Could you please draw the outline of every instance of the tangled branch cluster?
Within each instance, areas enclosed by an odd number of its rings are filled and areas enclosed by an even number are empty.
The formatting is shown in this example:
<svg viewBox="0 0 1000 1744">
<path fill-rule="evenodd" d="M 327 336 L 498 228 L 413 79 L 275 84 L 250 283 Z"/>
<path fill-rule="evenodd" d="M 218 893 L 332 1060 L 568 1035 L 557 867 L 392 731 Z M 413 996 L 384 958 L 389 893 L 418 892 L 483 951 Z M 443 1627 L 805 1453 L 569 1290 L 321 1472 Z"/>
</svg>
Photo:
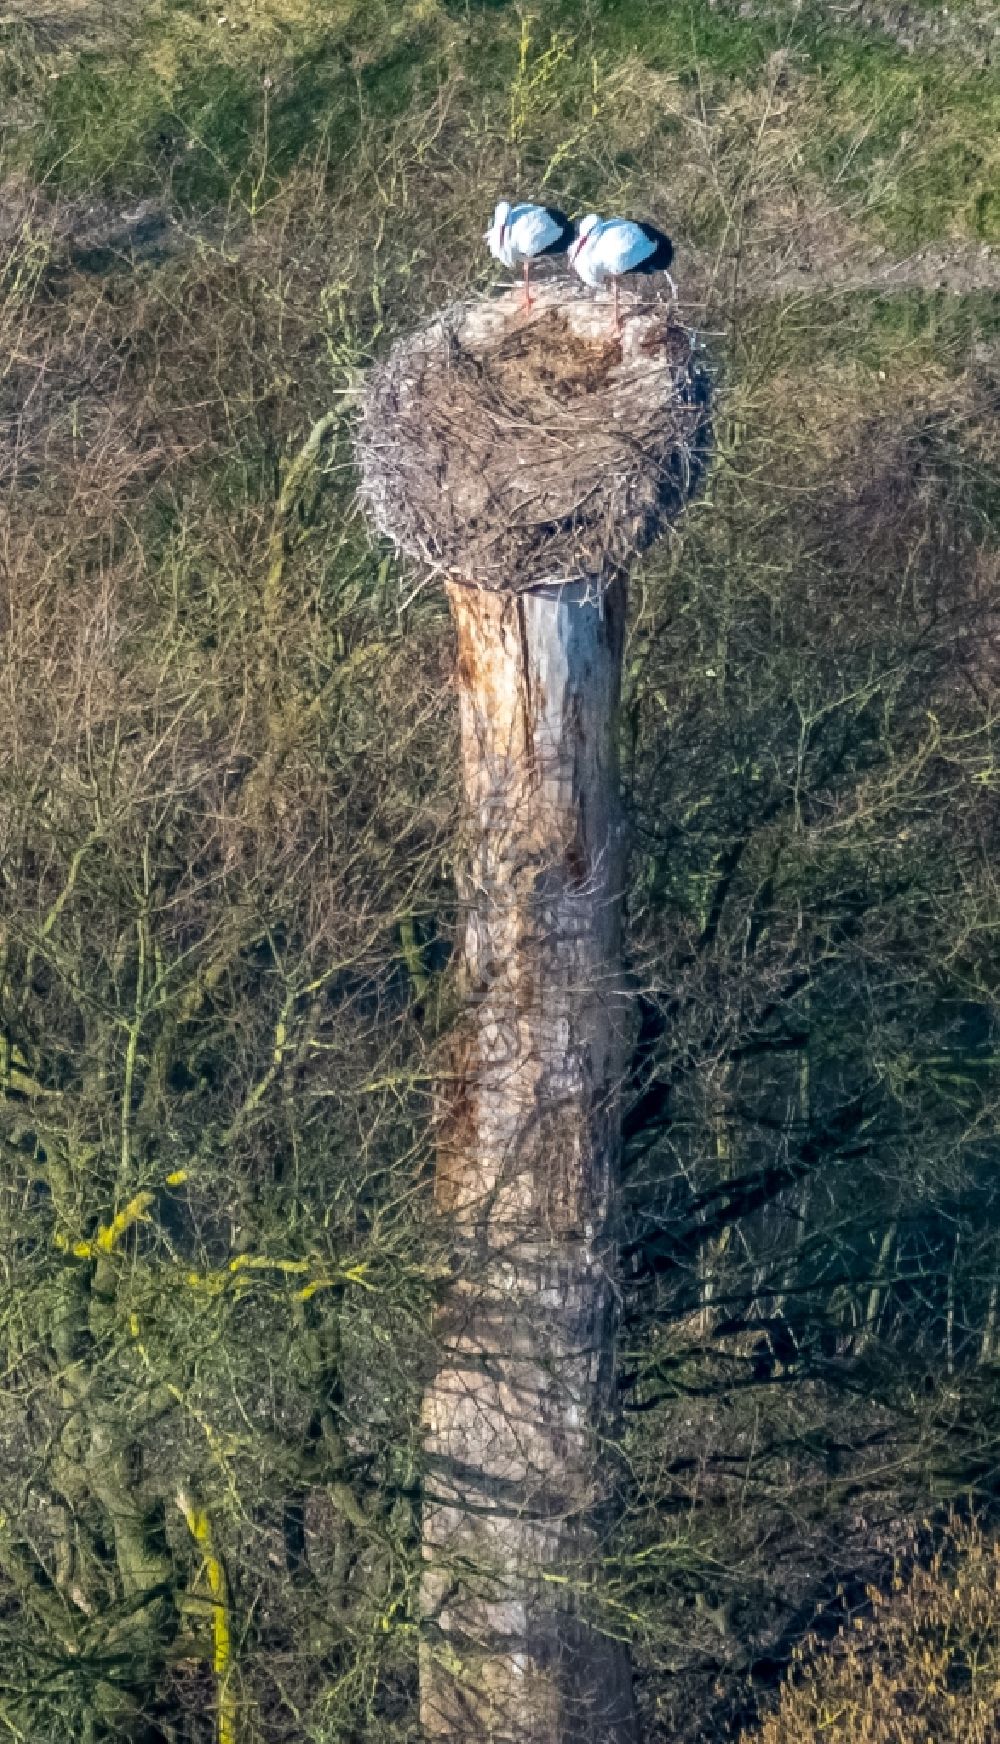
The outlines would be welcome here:
<svg viewBox="0 0 1000 1744">
<path fill-rule="evenodd" d="M 406 554 L 440 574 L 491 589 L 516 591 L 575 580 L 603 588 L 623 564 L 658 537 L 691 495 L 703 470 L 708 443 L 710 383 L 693 335 L 656 303 L 639 305 L 627 316 L 621 338 L 607 333 L 607 310 L 586 295 L 559 284 L 539 289 L 533 318 L 526 320 L 515 297 L 455 304 L 396 345 L 367 381 L 356 436 L 361 502 L 378 529 Z"/>
</svg>

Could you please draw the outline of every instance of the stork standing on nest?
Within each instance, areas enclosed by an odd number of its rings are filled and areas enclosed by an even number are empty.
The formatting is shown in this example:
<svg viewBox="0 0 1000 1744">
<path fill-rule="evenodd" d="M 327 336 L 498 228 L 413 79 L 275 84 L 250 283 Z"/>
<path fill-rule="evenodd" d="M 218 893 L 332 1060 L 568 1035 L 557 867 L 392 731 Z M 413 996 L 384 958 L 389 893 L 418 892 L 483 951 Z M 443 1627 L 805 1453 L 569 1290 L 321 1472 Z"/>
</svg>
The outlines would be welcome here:
<svg viewBox="0 0 1000 1744">
<path fill-rule="evenodd" d="M 599 290 L 611 279 L 614 287 L 614 333 L 620 333 L 620 281 L 625 275 L 664 273 L 676 301 L 676 285 L 668 270 L 673 258 L 673 246 L 669 237 L 653 225 L 615 218 L 602 220 L 592 212 L 581 220 L 574 243 L 569 252 L 570 264 L 584 283 Z"/>
<path fill-rule="evenodd" d="M 573 225 L 559 209 L 525 203 L 512 206 L 508 201 L 501 201 L 496 206 L 491 225 L 484 237 L 494 257 L 510 269 L 523 262 L 523 296 L 525 309 L 530 309 L 532 305 L 529 277 L 531 261 L 540 256 L 566 253 L 573 240 Z"/>
</svg>

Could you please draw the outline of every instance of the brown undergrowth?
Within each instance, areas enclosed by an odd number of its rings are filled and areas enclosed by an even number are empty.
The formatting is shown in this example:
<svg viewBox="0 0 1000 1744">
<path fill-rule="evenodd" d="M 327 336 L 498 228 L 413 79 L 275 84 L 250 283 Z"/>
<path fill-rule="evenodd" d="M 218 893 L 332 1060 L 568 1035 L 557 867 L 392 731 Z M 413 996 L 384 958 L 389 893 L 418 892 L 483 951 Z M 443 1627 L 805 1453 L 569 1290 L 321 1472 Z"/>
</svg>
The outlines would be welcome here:
<svg viewBox="0 0 1000 1744">
<path fill-rule="evenodd" d="M 868 1591 L 871 1612 L 843 1628 L 832 1645 L 817 1651 L 814 1643 L 797 1650 L 795 1672 L 757 1736 L 758 1744 L 994 1744 L 1000 1712 L 1000 1651 L 997 1640 L 997 1618 L 1000 1605 L 1000 1542 L 974 1523 L 953 1528 L 929 1557 L 921 1561 L 910 1544 L 911 1572 L 904 1574 L 897 1557 L 888 1594 L 872 1586 Z"/>
</svg>

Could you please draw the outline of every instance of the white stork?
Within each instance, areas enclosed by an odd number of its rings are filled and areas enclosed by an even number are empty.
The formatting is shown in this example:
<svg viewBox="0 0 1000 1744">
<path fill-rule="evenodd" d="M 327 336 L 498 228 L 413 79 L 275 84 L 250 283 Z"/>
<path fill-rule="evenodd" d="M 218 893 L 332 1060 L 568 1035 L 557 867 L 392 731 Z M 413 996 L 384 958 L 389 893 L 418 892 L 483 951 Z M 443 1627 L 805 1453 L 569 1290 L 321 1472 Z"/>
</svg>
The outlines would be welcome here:
<svg viewBox="0 0 1000 1744">
<path fill-rule="evenodd" d="M 531 261 L 539 256 L 565 253 L 573 239 L 573 225 L 559 209 L 525 203 L 512 206 L 508 201 L 500 201 L 496 206 L 491 225 L 484 237 L 494 257 L 510 269 L 523 262 L 524 276 L 524 307 L 529 310 L 532 305 L 529 278 Z"/>
<path fill-rule="evenodd" d="M 616 218 L 602 220 L 592 212 L 581 220 L 575 242 L 569 252 L 570 264 L 584 282 L 594 288 L 602 288 L 610 278 L 614 286 L 614 332 L 621 332 L 619 297 L 621 277 L 630 274 L 649 274 L 662 272 L 666 277 L 676 300 L 677 288 L 668 270 L 673 258 L 673 246 L 669 237 L 655 226 Z"/>
</svg>

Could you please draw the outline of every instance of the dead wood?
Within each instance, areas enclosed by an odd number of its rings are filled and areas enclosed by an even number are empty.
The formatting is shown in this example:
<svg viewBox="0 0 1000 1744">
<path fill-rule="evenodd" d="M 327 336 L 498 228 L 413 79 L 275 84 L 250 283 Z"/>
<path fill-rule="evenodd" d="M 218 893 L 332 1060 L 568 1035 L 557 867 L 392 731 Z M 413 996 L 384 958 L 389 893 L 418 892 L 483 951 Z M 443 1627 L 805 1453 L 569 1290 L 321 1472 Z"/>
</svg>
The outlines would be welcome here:
<svg viewBox="0 0 1000 1744">
<path fill-rule="evenodd" d="M 400 551 L 447 578 L 469 580 L 484 588 L 516 592 L 544 585 L 584 581 L 603 591 L 634 555 L 655 540 L 688 499 L 704 467 L 708 440 L 709 379 L 696 340 L 664 303 L 626 303 L 621 337 L 610 332 L 608 301 L 561 281 L 538 288 L 532 313 L 523 312 L 518 294 L 453 305 L 397 344 L 367 381 L 356 437 L 361 499 L 375 525 Z"/>
</svg>

